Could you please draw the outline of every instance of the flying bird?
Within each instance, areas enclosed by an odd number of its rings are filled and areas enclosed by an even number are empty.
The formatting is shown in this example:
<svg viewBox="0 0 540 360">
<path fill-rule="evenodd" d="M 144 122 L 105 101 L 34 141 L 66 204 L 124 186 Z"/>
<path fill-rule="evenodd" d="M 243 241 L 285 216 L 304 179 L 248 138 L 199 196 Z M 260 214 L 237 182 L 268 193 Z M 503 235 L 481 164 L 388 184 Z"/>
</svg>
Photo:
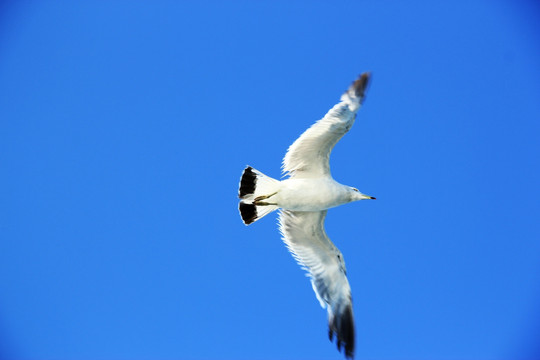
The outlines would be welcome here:
<svg viewBox="0 0 540 360">
<path fill-rule="evenodd" d="M 341 101 L 337 104 L 321 119 L 316 122 L 301 135 L 288 149 L 282 163 L 282 172 L 287 178 L 281 181 L 269 177 L 249 166 L 243 172 L 239 186 L 239 210 L 243 221 L 247 226 L 275 210 L 279 209 L 279 228 L 284 242 L 293 256 L 301 266 L 307 270 L 316 296 L 322 307 L 327 309 L 330 341 L 336 338 L 338 350 L 343 350 L 346 358 L 352 359 L 354 355 L 355 341 L 355 330 L 350 286 L 346 274 L 346 269 L 342 254 L 327 236 L 324 227 L 324 221 L 329 208 L 355 201 L 375 198 L 362 193 L 356 188 L 340 184 L 333 179 L 330 172 L 329 159 L 331 151 L 338 141 L 350 130 L 365 97 L 365 92 L 370 79 L 370 73 L 362 73 L 341 97 Z"/>
</svg>

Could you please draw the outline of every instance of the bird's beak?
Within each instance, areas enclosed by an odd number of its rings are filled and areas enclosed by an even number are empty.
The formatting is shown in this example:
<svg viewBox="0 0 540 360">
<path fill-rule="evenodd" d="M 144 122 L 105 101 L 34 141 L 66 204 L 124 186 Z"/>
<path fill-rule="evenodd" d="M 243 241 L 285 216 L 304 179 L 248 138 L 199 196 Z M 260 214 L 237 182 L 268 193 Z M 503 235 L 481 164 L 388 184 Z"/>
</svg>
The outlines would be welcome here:
<svg viewBox="0 0 540 360">
<path fill-rule="evenodd" d="M 375 200 L 377 198 L 367 195 L 363 194 L 365 200 L 366 199 L 371 199 Z"/>
</svg>

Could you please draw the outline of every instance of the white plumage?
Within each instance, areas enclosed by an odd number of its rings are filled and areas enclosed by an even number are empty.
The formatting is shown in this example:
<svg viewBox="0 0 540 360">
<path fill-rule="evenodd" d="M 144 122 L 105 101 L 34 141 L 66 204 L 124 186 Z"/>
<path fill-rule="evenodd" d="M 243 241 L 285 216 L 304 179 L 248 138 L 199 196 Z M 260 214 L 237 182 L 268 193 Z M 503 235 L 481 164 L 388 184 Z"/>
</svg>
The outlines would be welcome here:
<svg viewBox="0 0 540 360">
<path fill-rule="evenodd" d="M 328 209 L 343 204 L 354 201 L 374 198 L 361 193 L 355 188 L 340 184 L 332 178 L 329 165 L 329 156 L 334 146 L 352 126 L 364 98 L 364 93 L 370 77 L 370 73 L 363 73 L 342 96 L 340 101 L 321 119 L 304 132 L 289 148 L 283 160 L 282 171 L 289 177 L 282 181 L 271 178 L 250 167 L 245 169 L 240 182 L 239 195 L 240 199 L 239 208 L 244 223 L 248 225 L 280 207 L 279 225 L 283 240 L 295 259 L 308 271 L 316 295 L 321 305 L 327 308 L 330 340 L 335 336 L 339 350 L 343 349 L 347 358 L 354 357 L 354 322 L 350 287 L 342 254 L 329 239 L 324 229 L 324 220 Z"/>
</svg>

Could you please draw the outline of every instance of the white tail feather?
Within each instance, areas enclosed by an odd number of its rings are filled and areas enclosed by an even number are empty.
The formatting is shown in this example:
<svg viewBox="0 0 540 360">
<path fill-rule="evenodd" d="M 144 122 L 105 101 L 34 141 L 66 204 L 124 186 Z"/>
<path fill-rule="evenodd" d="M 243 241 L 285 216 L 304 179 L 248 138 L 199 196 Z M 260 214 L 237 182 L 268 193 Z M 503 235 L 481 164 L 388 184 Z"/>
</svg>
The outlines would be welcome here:
<svg viewBox="0 0 540 360">
<path fill-rule="evenodd" d="M 254 222 L 275 210 L 279 207 L 275 205 L 270 205 L 258 206 L 253 204 L 254 200 L 259 197 L 270 196 L 267 201 L 271 204 L 272 200 L 270 195 L 275 194 L 280 189 L 280 181 L 272 178 L 248 166 L 243 172 L 239 188 L 239 197 L 241 200 L 239 206 L 241 216 L 245 224 L 248 225 Z"/>
</svg>

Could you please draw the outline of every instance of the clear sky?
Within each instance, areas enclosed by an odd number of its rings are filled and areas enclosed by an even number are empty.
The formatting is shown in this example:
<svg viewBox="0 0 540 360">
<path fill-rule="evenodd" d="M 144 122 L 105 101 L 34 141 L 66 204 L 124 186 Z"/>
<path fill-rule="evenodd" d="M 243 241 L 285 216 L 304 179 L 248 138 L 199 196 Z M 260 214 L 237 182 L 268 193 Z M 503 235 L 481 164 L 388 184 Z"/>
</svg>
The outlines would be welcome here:
<svg viewBox="0 0 540 360">
<path fill-rule="evenodd" d="M 57 1 L 1 2 L 0 12 L 0 359 L 343 359 L 327 338 L 326 312 L 319 306 L 309 283 L 280 240 L 275 213 L 246 228 L 237 212 L 238 180 L 246 164 L 279 178 L 281 160 L 289 144 L 333 105 L 359 73 L 370 70 L 374 77 L 356 124 L 332 152 L 332 174 L 339 181 L 378 199 L 346 205 L 328 212 L 326 231 L 344 254 L 353 294 L 357 331 L 357 359 L 538 359 L 540 330 L 540 8 L 532 1 L 216 1 Z"/>
</svg>

